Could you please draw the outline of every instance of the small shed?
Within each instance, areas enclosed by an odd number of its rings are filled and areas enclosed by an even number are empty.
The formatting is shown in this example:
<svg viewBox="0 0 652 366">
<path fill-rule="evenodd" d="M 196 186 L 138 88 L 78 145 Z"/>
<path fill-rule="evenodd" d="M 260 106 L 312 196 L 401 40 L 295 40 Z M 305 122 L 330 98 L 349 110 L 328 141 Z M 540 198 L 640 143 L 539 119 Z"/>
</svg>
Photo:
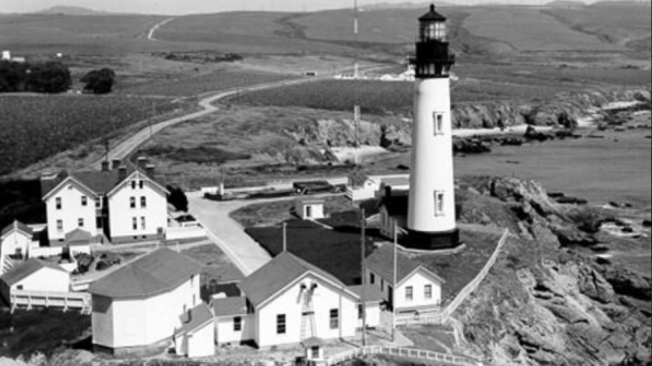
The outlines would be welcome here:
<svg viewBox="0 0 652 366">
<path fill-rule="evenodd" d="M 76 255 L 81 253 L 91 255 L 91 245 L 99 241 L 98 239 L 90 233 L 82 229 L 79 228 L 65 235 L 65 240 L 70 256 L 74 258 Z"/>
<path fill-rule="evenodd" d="M 300 342 L 305 351 L 305 357 L 308 365 L 325 365 L 326 361 L 324 355 L 324 342 L 319 338 L 313 337 Z"/>
<path fill-rule="evenodd" d="M 58 265 L 54 263 L 36 259 L 31 259 L 17 266 L 0 277 L 0 292 L 9 305 L 10 293 L 17 290 L 51 292 L 68 292 L 70 288 L 70 277 L 69 273 Z"/>
<path fill-rule="evenodd" d="M 298 216 L 303 220 L 314 220 L 321 219 L 325 218 L 325 209 L 324 211 L 325 200 L 321 199 L 301 199 L 296 201 L 295 207 L 295 211 Z"/>
<path fill-rule="evenodd" d="M 368 284 L 363 287 L 362 285 L 348 287 L 351 291 L 360 297 L 361 301 L 358 310 L 358 329 L 362 329 L 364 325 L 368 329 L 375 329 L 380 327 L 381 319 L 381 305 L 384 301 L 384 295 L 380 289 L 376 286 Z M 364 317 L 363 308 L 366 312 L 366 320 Z"/>
<path fill-rule="evenodd" d="M 214 317 L 208 305 L 201 303 L 201 304 L 185 313 L 180 318 L 182 326 L 175 332 L 174 339 L 176 354 L 191 358 L 209 357 L 215 355 L 215 342 Z"/>
<path fill-rule="evenodd" d="M 16 257 L 20 259 L 28 257 L 30 248 L 32 244 L 34 234 L 32 229 L 19 221 L 15 221 L 11 224 L 3 229 L 0 235 L 0 255 Z"/>
</svg>

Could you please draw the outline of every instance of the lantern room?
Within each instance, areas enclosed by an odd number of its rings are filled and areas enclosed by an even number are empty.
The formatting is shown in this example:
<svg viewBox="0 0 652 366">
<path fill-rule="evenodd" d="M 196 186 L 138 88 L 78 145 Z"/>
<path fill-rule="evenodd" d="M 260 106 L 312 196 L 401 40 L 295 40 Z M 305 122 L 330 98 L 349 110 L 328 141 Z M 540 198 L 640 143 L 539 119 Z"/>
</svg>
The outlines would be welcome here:
<svg viewBox="0 0 652 366">
<path fill-rule="evenodd" d="M 445 42 L 447 38 L 446 18 L 435 10 L 434 4 L 432 4 L 430 8 L 430 12 L 426 14 L 419 19 L 420 25 L 420 31 L 419 42 L 427 42 L 434 41 Z"/>
<path fill-rule="evenodd" d="M 449 50 L 449 45 L 447 37 L 448 32 L 445 17 L 436 11 L 435 6 L 431 5 L 429 12 L 419 18 L 419 34 L 416 45 L 416 54 L 411 63 L 415 66 L 416 77 L 421 79 L 449 77 L 451 67 L 455 62 L 455 57 Z"/>
</svg>

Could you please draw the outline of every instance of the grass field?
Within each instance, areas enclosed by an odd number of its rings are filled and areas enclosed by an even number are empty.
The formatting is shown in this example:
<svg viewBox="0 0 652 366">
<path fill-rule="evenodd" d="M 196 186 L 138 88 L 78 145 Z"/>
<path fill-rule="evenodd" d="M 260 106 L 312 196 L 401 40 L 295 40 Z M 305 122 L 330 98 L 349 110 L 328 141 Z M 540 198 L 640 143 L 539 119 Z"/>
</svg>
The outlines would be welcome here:
<svg viewBox="0 0 652 366">
<path fill-rule="evenodd" d="M 153 103 L 156 103 L 158 113 L 163 114 L 181 107 L 167 100 L 139 98 L 102 97 L 86 96 L 81 97 L 64 95 L 58 96 L 0 96 L 0 170 L 0 175 L 6 174 L 34 163 L 55 154 L 74 147 L 81 143 L 116 132 L 122 128 L 151 117 Z"/>
<path fill-rule="evenodd" d="M 0 315 L 0 357 L 8 357 L 15 358 L 21 355 L 28 359 L 32 354 L 39 352 L 49 356 L 67 342 L 76 342 L 83 336 L 87 336 L 91 327 L 91 317 L 87 315 L 82 315 L 75 311 L 62 312 L 58 310 L 51 310 L 17 311 L 11 315 L 7 310 L 1 309 Z"/>
<path fill-rule="evenodd" d="M 242 87 L 279 81 L 294 78 L 287 75 L 256 72 L 221 70 L 209 74 L 160 82 L 148 83 L 122 88 L 120 94 L 139 95 L 150 95 L 174 97 L 183 97 L 199 95 L 208 92 L 212 92 Z"/>
</svg>

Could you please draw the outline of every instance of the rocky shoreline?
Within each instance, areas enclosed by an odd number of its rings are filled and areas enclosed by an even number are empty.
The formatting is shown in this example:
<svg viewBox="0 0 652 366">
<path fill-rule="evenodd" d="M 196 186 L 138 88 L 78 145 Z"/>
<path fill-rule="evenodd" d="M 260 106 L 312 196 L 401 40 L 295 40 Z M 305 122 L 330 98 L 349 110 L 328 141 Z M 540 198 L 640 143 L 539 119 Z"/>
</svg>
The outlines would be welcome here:
<svg viewBox="0 0 652 366">
<path fill-rule="evenodd" d="M 497 365 L 649 365 L 651 361 L 650 350 L 652 343 L 650 302 L 652 280 L 585 250 L 618 239 L 602 226 L 620 218 L 618 214 L 627 215 L 627 209 L 611 207 L 608 211 L 586 205 L 557 203 L 538 183 L 510 178 L 476 178 L 461 185 L 461 194 L 465 203 L 463 221 L 510 227 L 515 236 L 505 248 L 504 253 L 486 280 L 473 297 L 455 317 L 464 324 L 465 349 L 487 358 Z M 649 244 L 650 231 L 641 224 L 640 240 Z M 555 194 L 557 200 L 566 196 Z"/>
</svg>

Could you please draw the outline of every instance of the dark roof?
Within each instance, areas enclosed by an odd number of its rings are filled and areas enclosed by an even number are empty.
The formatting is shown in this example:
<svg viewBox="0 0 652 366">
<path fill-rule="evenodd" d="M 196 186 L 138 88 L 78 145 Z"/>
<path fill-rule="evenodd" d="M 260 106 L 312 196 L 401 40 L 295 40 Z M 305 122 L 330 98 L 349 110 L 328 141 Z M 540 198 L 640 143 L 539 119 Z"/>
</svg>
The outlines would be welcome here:
<svg viewBox="0 0 652 366">
<path fill-rule="evenodd" d="M 258 306 L 266 301 L 294 281 L 308 272 L 312 272 L 344 288 L 346 287 L 342 282 L 332 275 L 325 271 L 303 260 L 288 252 L 283 252 L 241 282 L 239 286 L 240 288 L 254 306 Z"/>
<path fill-rule="evenodd" d="M 107 194 L 124 181 L 119 178 L 119 170 L 115 169 L 108 171 L 82 171 L 70 173 L 66 172 L 62 172 L 53 179 L 42 179 L 41 184 L 42 196 L 45 197 L 60 184 L 69 177 L 73 178 L 97 195 L 103 195 Z M 127 169 L 126 173 L 126 177 L 130 176 L 137 170 L 153 182 L 160 185 L 143 171 L 136 168 L 130 164 L 123 166 Z"/>
<path fill-rule="evenodd" d="M 324 341 L 320 338 L 316 337 L 312 337 L 307 339 L 306 339 L 301 342 L 302 347 L 307 348 L 319 347 L 323 347 L 324 345 Z"/>
<path fill-rule="evenodd" d="M 383 245 L 371 254 L 365 261 L 365 266 L 373 272 L 381 277 L 390 284 L 394 286 L 394 249 L 393 245 Z M 442 282 L 444 281 L 436 275 L 408 257 L 399 251 L 397 254 L 397 265 L 398 269 L 397 274 L 397 279 L 399 283 L 406 279 L 411 274 L 420 267 L 429 272 Z"/>
<path fill-rule="evenodd" d="M 232 316 L 247 315 L 247 306 L 245 297 L 228 297 L 230 298 L 214 299 L 213 302 L 213 310 L 216 317 L 227 317 Z"/>
<path fill-rule="evenodd" d="M 94 240 L 94 236 L 89 232 L 79 228 L 78 228 L 70 232 L 65 235 L 65 242 L 69 245 L 75 246 L 88 245 Z"/>
<path fill-rule="evenodd" d="M 68 273 L 62 268 L 57 264 L 41 260 L 35 259 L 31 259 L 14 268 L 0 277 L 0 279 L 4 282 L 9 286 L 11 286 L 26 278 L 32 274 L 44 268 L 49 268 Z"/>
<path fill-rule="evenodd" d="M 201 264 L 192 259 L 166 248 L 163 248 L 152 252 L 130 263 L 93 283 L 88 290 L 93 294 L 118 299 L 146 298 L 170 291 L 188 280 L 191 276 L 200 274 L 202 268 Z"/>
<path fill-rule="evenodd" d="M 20 231 L 30 236 L 30 238 L 33 234 L 33 230 L 26 225 L 16 220 L 11 224 L 6 227 L 1 231 L 0 236 L 3 236 L 15 230 Z"/>
<path fill-rule="evenodd" d="M 431 4 L 429 12 L 425 14 L 421 17 L 419 19 L 420 22 L 439 21 L 446 21 L 446 18 L 435 10 L 435 5 Z"/>
<path fill-rule="evenodd" d="M 384 300 L 384 296 L 382 292 L 378 286 L 370 285 L 368 284 L 364 286 L 364 302 L 380 302 Z M 363 285 L 358 285 L 349 287 L 349 290 L 356 294 L 361 298 L 363 298 Z"/>
<path fill-rule="evenodd" d="M 392 191 L 391 196 L 384 196 L 380 203 L 381 208 L 383 205 L 387 209 L 389 216 L 393 217 L 402 216 L 407 216 L 409 207 L 409 197 L 406 192 L 402 192 Z"/>
<path fill-rule="evenodd" d="M 181 328 L 176 331 L 174 335 L 177 335 L 191 332 L 198 329 L 203 326 L 208 322 L 213 320 L 213 315 L 210 309 L 206 304 L 202 302 L 201 304 L 194 308 L 189 311 L 189 313 L 186 313 L 180 316 L 180 319 L 182 324 Z"/>
</svg>

